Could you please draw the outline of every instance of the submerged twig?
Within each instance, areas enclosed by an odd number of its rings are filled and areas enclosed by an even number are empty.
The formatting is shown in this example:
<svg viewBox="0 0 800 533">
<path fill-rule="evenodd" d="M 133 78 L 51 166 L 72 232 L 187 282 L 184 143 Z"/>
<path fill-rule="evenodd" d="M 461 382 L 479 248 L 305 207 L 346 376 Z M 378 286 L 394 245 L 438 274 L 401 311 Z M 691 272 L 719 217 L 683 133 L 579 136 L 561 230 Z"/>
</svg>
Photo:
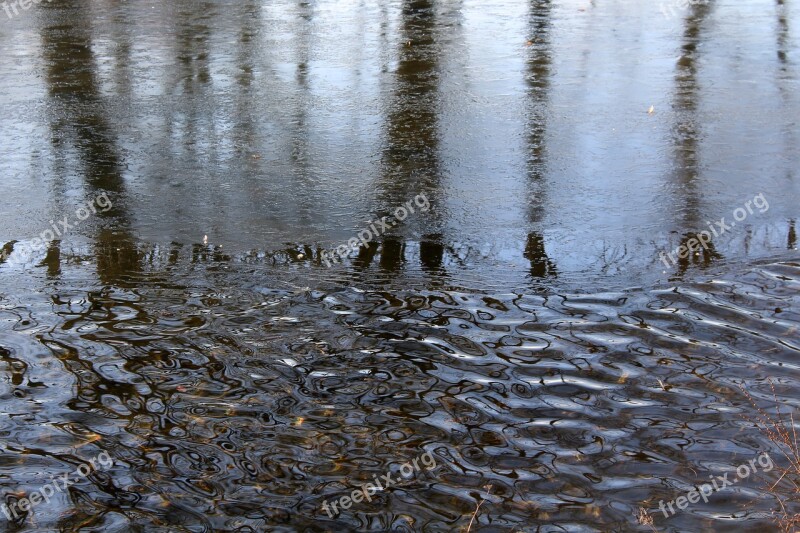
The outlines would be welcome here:
<svg viewBox="0 0 800 533">
<path fill-rule="evenodd" d="M 478 504 L 472 516 L 467 528 L 466 533 L 470 533 L 471 528 L 480 508 L 487 500 L 483 498 Z M 487 488 L 487 498 L 490 494 L 492 489 L 492 485 L 488 485 L 483 488 Z"/>
</svg>

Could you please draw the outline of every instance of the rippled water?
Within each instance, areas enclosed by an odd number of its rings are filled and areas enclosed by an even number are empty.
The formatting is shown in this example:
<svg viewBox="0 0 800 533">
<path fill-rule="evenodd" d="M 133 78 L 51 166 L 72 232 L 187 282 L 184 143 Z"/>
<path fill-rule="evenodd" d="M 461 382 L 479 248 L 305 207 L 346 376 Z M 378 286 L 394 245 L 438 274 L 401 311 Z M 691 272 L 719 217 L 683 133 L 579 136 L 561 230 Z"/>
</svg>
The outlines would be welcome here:
<svg viewBox="0 0 800 533">
<path fill-rule="evenodd" d="M 31 491 L 106 449 L 117 463 L 32 511 L 28 524 L 39 529 L 214 531 L 450 531 L 465 526 L 489 484 L 492 488 L 478 520 L 483 531 L 630 530 L 640 505 L 658 513 L 658 500 L 673 500 L 694 485 L 774 448 L 746 419 L 755 412 L 738 388 L 743 384 L 766 407 L 773 402 L 768 378 L 775 384 L 779 400 L 794 407 L 798 402 L 800 263 L 762 265 L 736 275 L 655 289 L 597 293 L 500 294 L 451 290 L 271 289 L 266 271 L 226 261 L 176 262 L 171 269 L 145 272 L 113 284 L 92 283 L 94 272 L 84 264 L 64 265 L 59 280 L 41 279 L 41 288 L 1 298 L 3 487 L 8 491 Z M 776 499 L 764 489 L 777 479 L 764 474 L 718 494 L 663 523 L 665 530 L 769 528 Z M 402 481 L 331 520 L 321 509 L 322 505 L 426 452 L 434 455 L 437 467 Z"/>
<path fill-rule="evenodd" d="M 659 531 L 774 530 L 779 501 L 800 512 L 792 484 L 774 471 L 750 477 L 667 519 L 658 507 L 767 450 L 780 466 L 781 453 L 755 425 L 761 409 L 790 411 L 800 403 L 800 264 L 797 249 L 799 4 L 781 0 L 717 0 L 664 16 L 655 2 L 572 0 L 389 0 L 385 2 L 176 0 L 172 2 L 53 0 L 6 18 L 0 10 L 0 162 L 0 504 L 13 505 L 104 452 L 115 461 L 25 512 L 0 519 L 8 531 L 465 531 L 475 513 L 472 532 L 651 530 L 636 521 L 641 508 L 650 512 Z M 423 192 L 430 204 L 329 268 L 323 255 Z M 322 509 L 377 476 L 394 475 L 424 453 L 435 459 L 435 469 L 420 470 L 333 517 Z M 762 193 L 766 202 L 698 252 L 667 266 L 660 258 Z M 30 253 L 39 235 L 67 215 L 75 227 Z M 78 222 L 76 209 L 101 197 L 114 204 Z"/>
</svg>

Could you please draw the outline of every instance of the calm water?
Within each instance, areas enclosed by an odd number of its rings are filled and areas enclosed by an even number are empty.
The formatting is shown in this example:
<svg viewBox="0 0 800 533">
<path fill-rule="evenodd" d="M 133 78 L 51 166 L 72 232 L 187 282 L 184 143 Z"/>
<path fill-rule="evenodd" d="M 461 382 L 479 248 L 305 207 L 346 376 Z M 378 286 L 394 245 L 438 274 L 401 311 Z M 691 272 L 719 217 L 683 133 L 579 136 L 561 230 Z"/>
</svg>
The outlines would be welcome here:
<svg viewBox="0 0 800 533">
<path fill-rule="evenodd" d="M 276 2 L 201 0 L 150 2 L 54 0 L 9 17 L 0 10 L 0 159 L 3 171 L 0 189 L 0 497 L 9 505 L 105 451 L 115 465 L 81 480 L 9 523 L 0 512 L 0 527 L 18 531 L 459 531 L 484 499 L 472 531 L 616 531 L 637 529 L 637 510 L 651 510 L 659 531 L 774 530 L 771 513 L 794 489 L 774 472 L 755 475 L 667 519 L 657 507 L 767 450 L 779 464 L 779 452 L 751 422 L 757 414 L 741 387 L 763 408 L 800 404 L 800 256 L 797 245 L 800 92 L 798 88 L 800 4 L 786 0 L 722 0 L 681 10 L 677 2 L 513 1 Z M 428 452 L 437 463 L 331 518 L 320 507 Z M 427 204 L 328 268 L 324 255 L 420 194 Z M 708 246 L 670 265 L 661 258 L 707 230 Z M 48 230 L 55 239 L 31 249 Z M 96 212 L 76 213 L 93 201 Z"/>
</svg>

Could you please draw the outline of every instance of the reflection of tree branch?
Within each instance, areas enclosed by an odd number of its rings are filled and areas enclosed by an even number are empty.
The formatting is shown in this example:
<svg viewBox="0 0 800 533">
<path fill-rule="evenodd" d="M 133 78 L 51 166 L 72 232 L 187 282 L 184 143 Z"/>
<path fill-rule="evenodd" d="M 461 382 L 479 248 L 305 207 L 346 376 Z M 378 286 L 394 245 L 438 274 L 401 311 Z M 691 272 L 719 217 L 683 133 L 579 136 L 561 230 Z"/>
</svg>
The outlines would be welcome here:
<svg viewBox="0 0 800 533">
<path fill-rule="evenodd" d="M 616 264 L 620 264 L 627 255 L 627 245 L 623 245 L 623 250 L 619 253 L 619 247 L 614 248 L 613 253 L 610 258 L 609 255 L 610 249 L 604 242 L 602 254 L 600 260 L 602 264 L 601 269 L 602 273 L 607 273 L 610 268 Z"/>
</svg>

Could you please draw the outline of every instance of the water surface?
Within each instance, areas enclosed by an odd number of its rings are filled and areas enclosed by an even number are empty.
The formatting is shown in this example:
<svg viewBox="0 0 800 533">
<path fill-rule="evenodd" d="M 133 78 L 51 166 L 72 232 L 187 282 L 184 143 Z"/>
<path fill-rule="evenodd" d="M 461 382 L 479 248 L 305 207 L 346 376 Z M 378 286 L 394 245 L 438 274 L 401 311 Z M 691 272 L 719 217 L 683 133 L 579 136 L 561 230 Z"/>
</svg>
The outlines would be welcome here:
<svg viewBox="0 0 800 533">
<path fill-rule="evenodd" d="M 775 529 L 771 514 L 793 489 L 773 473 L 752 477 L 668 519 L 657 506 L 767 450 L 778 460 L 778 451 L 755 426 L 756 411 L 741 387 L 764 409 L 798 404 L 798 145 L 798 4 L 777 0 L 715 1 L 663 15 L 657 2 L 534 1 L 238 2 L 183 0 L 169 3 L 54 0 L 8 18 L 0 11 L 0 158 L 3 172 L 0 217 L 0 493 L 8 504 L 105 450 L 116 462 L 31 510 L 8 530 L 67 531 L 453 531 L 464 527 L 483 498 L 473 531 L 602 531 L 634 529 L 639 507 L 652 512 L 659 531 Z M 333 517 L 321 506 L 429 451 L 438 464 Z M 430 209 L 416 212 L 329 268 L 322 256 L 421 194 Z M 725 217 L 728 225 L 750 201 L 750 211 L 705 248 L 670 265 L 660 259 Z M 66 216 L 74 227 L 31 253 L 36 238 Z M 77 221 L 76 210 L 103 197 L 110 206 Z"/>
</svg>

